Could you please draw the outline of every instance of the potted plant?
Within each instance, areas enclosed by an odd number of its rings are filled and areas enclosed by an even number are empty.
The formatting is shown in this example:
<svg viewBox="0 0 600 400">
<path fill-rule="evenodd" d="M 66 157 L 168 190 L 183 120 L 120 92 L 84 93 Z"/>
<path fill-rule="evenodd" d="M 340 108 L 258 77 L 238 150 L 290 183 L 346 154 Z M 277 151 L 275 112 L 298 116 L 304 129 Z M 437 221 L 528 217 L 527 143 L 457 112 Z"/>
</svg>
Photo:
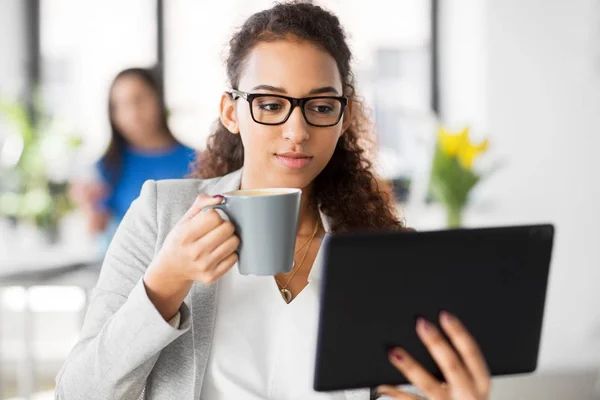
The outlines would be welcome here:
<svg viewBox="0 0 600 400">
<path fill-rule="evenodd" d="M 31 224 L 40 229 L 51 243 L 58 239 L 58 229 L 61 218 L 73 209 L 73 205 L 69 199 L 66 180 L 54 180 L 50 173 L 52 165 L 48 152 L 64 149 L 76 149 L 80 144 L 80 139 L 60 132 L 54 134 L 49 128 L 53 121 L 41 106 L 41 102 L 36 101 L 31 113 L 25 103 L 0 101 L 0 116 L 9 128 L 8 135 L 0 139 L 0 217 L 7 218 L 17 224 L 22 223 Z M 63 152 L 62 157 L 68 157 L 70 154 Z"/>
<path fill-rule="evenodd" d="M 472 190 L 483 178 L 483 174 L 478 172 L 474 167 L 476 159 L 488 150 L 489 143 L 488 138 L 475 145 L 469 138 L 469 128 L 466 127 L 457 133 L 451 133 L 445 127 L 441 126 L 438 131 L 431 171 L 429 187 L 429 193 L 433 199 L 443 204 L 446 210 L 447 225 L 450 229 L 462 226 L 463 213 L 468 201 L 469 195 Z"/>
</svg>

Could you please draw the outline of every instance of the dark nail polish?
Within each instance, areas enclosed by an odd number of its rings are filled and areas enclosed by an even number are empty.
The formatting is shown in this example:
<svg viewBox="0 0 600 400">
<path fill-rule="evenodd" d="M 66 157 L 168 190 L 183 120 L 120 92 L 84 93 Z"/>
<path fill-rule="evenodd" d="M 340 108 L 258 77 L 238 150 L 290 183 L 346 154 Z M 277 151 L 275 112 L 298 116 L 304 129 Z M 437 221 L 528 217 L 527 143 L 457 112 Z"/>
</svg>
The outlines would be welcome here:
<svg viewBox="0 0 600 400">
<path fill-rule="evenodd" d="M 223 199 L 224 197 L 225 196 L 219 195 L 214 195 L 213 198 Z"/>
<path fill-rule="evenodd" d="M 397 350 L 393 349 L 395 350 L 390 350 L 389 354 L 390 358 L 391 358 L 399 362 L 402 362 L 404 359 L 403 355 Z"/>
</svg>

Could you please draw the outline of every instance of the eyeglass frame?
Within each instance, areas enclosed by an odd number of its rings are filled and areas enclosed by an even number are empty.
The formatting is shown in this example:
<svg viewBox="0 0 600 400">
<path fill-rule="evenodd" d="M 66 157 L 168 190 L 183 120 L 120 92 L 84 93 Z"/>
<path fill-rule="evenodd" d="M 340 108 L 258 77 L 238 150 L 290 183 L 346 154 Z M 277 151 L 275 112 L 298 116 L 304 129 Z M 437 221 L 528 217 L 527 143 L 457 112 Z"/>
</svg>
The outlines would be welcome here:
<svg viewBox="0 0 600 400">
<path fill-rule="evenodd" d="M 301 112 L 307 124 L 314 127 L 331 127 L 337 125 L 341 120 L 348 103 L 348 98 L 343 96 L 316 96 L 300 98 L 296 98 L 282 95 L 265 93 L 248 93 L 235 89 L 228 92 L 234 100 L 241 98 L 248 102 L 252 119 L 257 123 L 262 125 L 273 126 L 284 124 L 289 118 L 296 107 L 300 107 Z M 269 123 L 257 121 L 254 115 L 252 103 L 257 97 L 273 97 L 285 99 L 290 102 L 291 106 L 287 116 L 285 117 L 283 121 L 276 123 Z M 306 115 L 304 107 L 307 102 L 316 99 L 332 99 L 340 101 L 341 106 L 338 118 L 335 123 L 324 125 L 317 125 L 310 122 Z"/>
</svg>

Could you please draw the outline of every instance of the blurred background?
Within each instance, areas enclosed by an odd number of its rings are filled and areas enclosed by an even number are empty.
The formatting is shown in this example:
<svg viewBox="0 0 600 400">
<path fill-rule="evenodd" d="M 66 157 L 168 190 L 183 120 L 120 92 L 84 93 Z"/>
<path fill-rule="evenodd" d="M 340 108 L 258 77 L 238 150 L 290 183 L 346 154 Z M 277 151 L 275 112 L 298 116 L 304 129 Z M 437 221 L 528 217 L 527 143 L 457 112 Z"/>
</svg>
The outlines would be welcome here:
<svg viewBox="0 0 600 400">
<path fill-rule="evenodd" d="M 494 399 L 600 399 L 600 190 L 598 186 L 600 133 L 600 0 L 314 0 L 338 15 L 350 36 L 358 89 L 368 106 L 376 126 L 378 150 L 376 163 L 383 177 L 392 183 L 407 224 L 423 231 L 455 225 L 467 227 L 549 222 L 557 226 L 538 371 L 532 375 L 495 379 Z M 272 0 L 223 0 L 216 2 L 185 0 L 105 0 L 97 3 L 72 0 L 0 0 L 0 399 L 51 399 L 55 375 L 77 339 L 89 293 L 96 281 L 105 247 L 130 197 L 137 194 L 140 179 L 154 177 L 132 175 L 128 189 L 110 180 L 114 164 L 125 177 L 131 165 L 157 165 L 176 156 L 186 167 L 194 150 L 201 150 L 218 113 L 219 95 L 227 88 L 223 68 L 224 49 L 233 30 L 252 13 L 271 6 Z M 455 165 L 464 173 L 474 177 L 473 186 L 455 189 L 468 197 L 458 205 L 431 186 L 438 174 L 434 160 L 441 126 L 463 138 L 463 147 L 476 157 Z M 123 143 L 121 160 L 116 165 L 106 157 L 114 143 Z M 119 72 L 132 67 L 147 68 L 153 79 L 131 72 L 114 81 Z M 132 120 L 147 124 L 147 137 L 130 127 Z M 120 141 L 110 131 L 121 132 Z"/>
</svg>

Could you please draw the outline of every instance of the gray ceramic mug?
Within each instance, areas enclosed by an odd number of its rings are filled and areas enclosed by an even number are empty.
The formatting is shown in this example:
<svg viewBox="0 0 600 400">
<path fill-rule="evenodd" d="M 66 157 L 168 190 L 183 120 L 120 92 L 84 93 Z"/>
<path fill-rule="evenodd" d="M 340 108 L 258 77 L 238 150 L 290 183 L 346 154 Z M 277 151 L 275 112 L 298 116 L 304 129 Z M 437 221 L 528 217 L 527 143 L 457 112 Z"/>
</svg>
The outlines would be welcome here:
<svg viewBox="0 0 600 400">
<path fill-rule="evenodd" d="M 259 189 L 239 190 L 222 194 L 223 202 L 214 206 L 205 207 L 203 211 L 209 209 L 220 209 L 226 214 L 235 227 L 236 233 L 240 240 L 240 245 L 238 249 L 239 259 L 238 264 L 240 273 L 244 275 L 251 275 L 271 276 L 280 273 L 288 273 L 293 269 L 294 255 L 300 205 L 302 191 L 298 189 L 277 188 Z"/>
</svg>

